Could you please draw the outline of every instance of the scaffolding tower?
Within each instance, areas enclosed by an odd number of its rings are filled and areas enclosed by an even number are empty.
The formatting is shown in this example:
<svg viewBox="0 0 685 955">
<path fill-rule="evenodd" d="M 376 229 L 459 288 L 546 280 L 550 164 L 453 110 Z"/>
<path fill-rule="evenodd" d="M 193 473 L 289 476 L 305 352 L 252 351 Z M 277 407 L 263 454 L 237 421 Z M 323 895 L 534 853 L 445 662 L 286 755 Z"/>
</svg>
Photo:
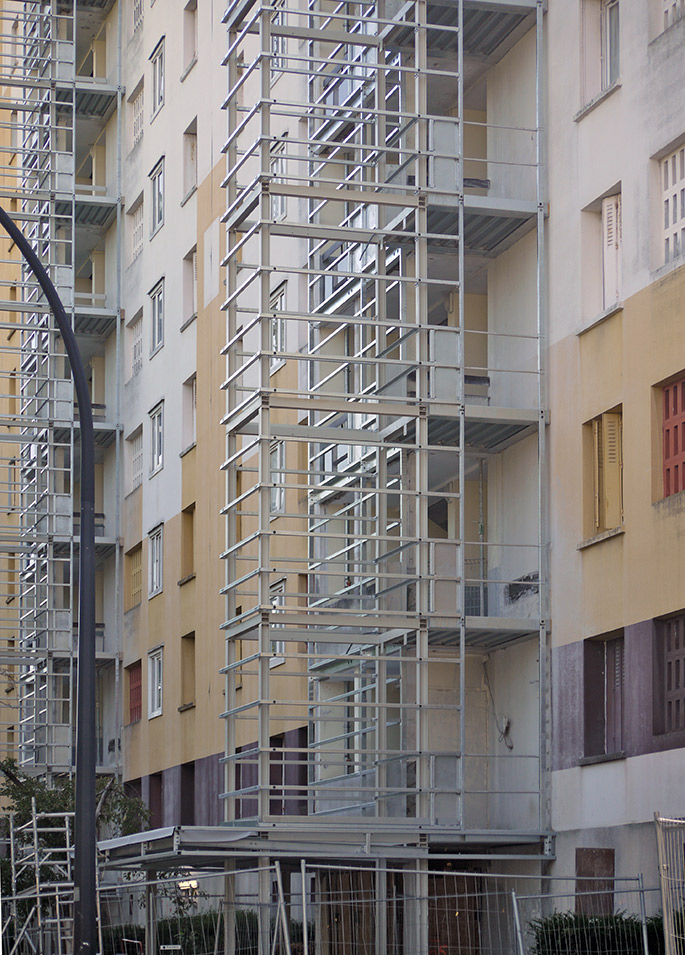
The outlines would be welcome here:
<svg viewBox="0 0 685 955">
<path fill-rule="evenodd" d="M 119 460 L 118 328 L 119 298 L 115 268 L 105 268 L 106 232 L 118 243 L 120 208 L 117 150 L 110 128 L 117 125 L 121 95 L 117 62 L 103 28 L 115 0 L 1 0 L 0 33 L 3 51 L 0 67 L 0 198 L 37 252 L 71 317 L 91 383 L 98 455 L 96 469 L 97 619 L 104 620 L 108 600 L 114 610 L 119 578 L 117 493 L 109 493 L 107 511 L 104 505 L 103 469 L 106 458 Z M 0 591 L 1 617 L 0 676 L 5 688 L 0 709 L 0 755 L 14 757 L 26 769 L 47 774 L 72 772 L 77 646 L 79 519 L 79 426 L 66 354 L 42 292 L 6 236 L 1 236 L 0 243 Z M 109 625 L 97 625 L 99 765 L 114 768 L 120 758 L 116 743 L 117 615 L 108 612 Z"/>
<path fill-rule="evenodd" d="M 226 435 L 226 822 L 272 840 L 332 838 L 338 852 L 400 852 L 399 846 L 478 852 L 544 852 L 548 826 L 545 790 L 546 615 L 547 589 L 543 487 L 545 448 L 542 281 L 544 203 L 540 170 L 542 0 L 272 0 L 233 0 L 223 18 L 228 28 L 227 162 Z"/>
</svg>

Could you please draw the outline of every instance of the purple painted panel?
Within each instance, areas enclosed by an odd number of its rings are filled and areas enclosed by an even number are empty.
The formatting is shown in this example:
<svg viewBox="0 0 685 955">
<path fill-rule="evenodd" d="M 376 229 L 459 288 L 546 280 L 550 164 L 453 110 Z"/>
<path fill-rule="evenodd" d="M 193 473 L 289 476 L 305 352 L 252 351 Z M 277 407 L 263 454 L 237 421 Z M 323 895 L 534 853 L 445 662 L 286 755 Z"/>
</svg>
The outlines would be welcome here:
<svg viewBox="0 0 685 955">
<path fill-rule="evenodd" d="M 584 752 L 583 640 L 553 648 L 551 656 L 552 706 L 552 769 L 564 769 L 577 764 Z"/>
</svg>

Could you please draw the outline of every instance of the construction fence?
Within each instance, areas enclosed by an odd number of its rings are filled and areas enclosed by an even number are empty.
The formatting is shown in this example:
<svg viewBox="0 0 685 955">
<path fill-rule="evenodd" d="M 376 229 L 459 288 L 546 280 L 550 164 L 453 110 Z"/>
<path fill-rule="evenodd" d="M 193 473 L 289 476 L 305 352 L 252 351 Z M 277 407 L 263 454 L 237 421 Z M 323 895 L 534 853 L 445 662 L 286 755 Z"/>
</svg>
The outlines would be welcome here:
<svg viewBox="0 0 685 955">
<path fill-rule="evenodd" d="M 131 875 L 131 880 L 100 887 L 102 955 L 356 955 L 514 955 L 550 955 L 628 953 L 655 955 L 664 951 L 660 917 L 654 914 L 660 906 L 658 889 L 645 889 L 639 876 L 631 879 L 553 879 L 545 877 L 453 870 L 448 863 L 440 869 L 316 865 L 290 862 L 211 872 L 180 870 L 153 880 Z"/>
</svg>

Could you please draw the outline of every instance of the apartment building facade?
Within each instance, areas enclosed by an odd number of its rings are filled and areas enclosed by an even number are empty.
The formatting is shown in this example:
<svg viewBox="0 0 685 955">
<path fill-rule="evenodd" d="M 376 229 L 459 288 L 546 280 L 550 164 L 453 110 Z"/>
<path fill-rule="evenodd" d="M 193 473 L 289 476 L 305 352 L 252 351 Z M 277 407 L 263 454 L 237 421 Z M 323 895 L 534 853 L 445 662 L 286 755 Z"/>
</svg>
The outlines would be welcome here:
<svg viewBox="0 0 685 955">
<path fill-rule="evenodd" d="M 8 198 L 43 254 L 71 314 L 91 376 L 97 439 L 99 771 L 116 773 L 149 804 L 155 835 L 112 851 L 130 863 L 157 839 L 163 857 L 173 827 L 202 827 L 233 862 L 301 855 L 416 867 L 462 864 L 535 874 L 547 867 L 580 876 L 635 872 L 653 857 L 652 812 L 682 813 L 678 772 L 685 740 L 679 540 L 684 369 L 678 333 L 684 209 L 683 9 L 672 2 L 489 0 L 278 3 L 140 0 L 37 4 L 5 0 L 6 169 Z M 64 359 L 44 307 L 9 247 L 3 254 L 2 468 L 7 477 L 4 643 L 4 748 L 36 772 L 72 771 L 79 428 Z"/>
<path fill-rule="evenodd" d="M 588 3 L 548 5 L 548 175 L 551 210 L 548 229 L 551 580 L 553 741 L 551 768 L 552 819 L 559 865 L 599 866 L 594 875 L 656 870 L 653 812 L 682 816 L 683 719 L 682 710 L 681 462 L 682 353 L 681 338 L 683 176 L 685 104 L 679 79 L 685 73 L 685 27 L 682 5 L 670 3 Z"/>
</svg>

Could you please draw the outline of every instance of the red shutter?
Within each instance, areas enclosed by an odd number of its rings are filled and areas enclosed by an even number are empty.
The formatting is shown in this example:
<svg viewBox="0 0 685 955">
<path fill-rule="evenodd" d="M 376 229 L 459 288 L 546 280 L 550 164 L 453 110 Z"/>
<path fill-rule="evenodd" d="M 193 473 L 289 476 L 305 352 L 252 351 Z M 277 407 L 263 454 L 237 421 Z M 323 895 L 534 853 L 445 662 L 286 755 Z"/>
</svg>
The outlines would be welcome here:
<svg viewBox="0 0 685 955">
<path fill-rule="evenodd" d="M 139 661 L 128 668 L 129 678 L 129 723 L 133 723 L 141 720 L 142 716 L 142 672 L 141 661 Z"/>
<path fill-rule="evenodd" d="M 664 497 L 677 493 L 685 488 L 685 378 L 663 388 L 663 493 Z"/>
</svg>

